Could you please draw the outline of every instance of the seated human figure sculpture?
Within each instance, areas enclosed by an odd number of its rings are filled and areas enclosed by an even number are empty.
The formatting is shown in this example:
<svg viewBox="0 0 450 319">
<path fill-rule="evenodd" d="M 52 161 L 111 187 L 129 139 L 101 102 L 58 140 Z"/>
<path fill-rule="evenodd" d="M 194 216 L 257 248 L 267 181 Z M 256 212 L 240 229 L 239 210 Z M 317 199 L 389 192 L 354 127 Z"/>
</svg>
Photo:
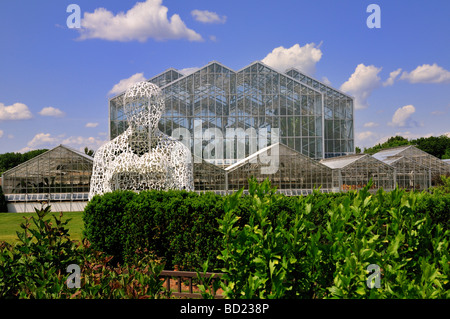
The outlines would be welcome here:
<svg viewBox="0 0 450 319">
<path fill-rule="evenodd" d="M 193 190 L 193 178 L 191 152 L 183 143 L 161 132 L 158 128 L 158 123 L 164 110 L 164 99 L 160 89 L 154 84 L 147 82 L 139 82 L 130 87 L 124 94 L 124 112 L 129 126 L 127 130 L 112 140 L 100 147 L 95 154 L 90 190 L 89 200 L 95 195 L 113 191 L 117 189 L 140 191 L 150 189 L 164 190 L 177 189 Z"/>
</svg>

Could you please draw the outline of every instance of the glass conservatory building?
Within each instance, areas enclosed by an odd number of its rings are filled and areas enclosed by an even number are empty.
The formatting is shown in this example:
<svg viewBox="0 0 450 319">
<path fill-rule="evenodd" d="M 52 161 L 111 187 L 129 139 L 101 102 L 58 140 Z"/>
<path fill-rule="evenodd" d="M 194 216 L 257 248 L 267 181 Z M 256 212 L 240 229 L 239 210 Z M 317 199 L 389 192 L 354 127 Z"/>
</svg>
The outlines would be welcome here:
<svg viewBox="0 0 450 319">
<path fill-rule="evenodd" d="M 353 98 L 341 92 L 307 76 L 294 69 L 281 73 L 260 62 L 255 62 L 237 72 L 215 61 L 192 73 L 184 75 L 174 69 L 170 69 L 148 80 L 160 87 L 165 97 L 165 111 L 159 124 L 160 130 L 170 136 L 180 138 L 179 131 L 188 132 L 188 136 L 182 137 L 195 155 L 215 164 L 224 167 L 231 165 L 260 149 L 279 142 L 310 158 L 319 159 L 354 153 L 353 112 Z M 127 124 L 123 111 L 123 93 L 109 99 L 109 123 L 110 139 L 114 138 L 126 130 Z M 211 138 L 221 137 L 222 146 L 216 144 L 216 152 L 205 154 Z M 237 152 L 236 148 L 239 143 L 245 145 L 245 152 Z M 255 134 L 258 136 L 257 149 L 251 139 Z M 275 139 L 273 135 L 274 128 L 279 135 Z M 265 136 L 263 142 L 259 141 L 261 135 Z M 218 148 L 224 148 L 219 153 Z"/>
<path fill-rule="evenodd" d="M 333 182 L 332 191 L 335 192 L 343 191 L 358 190 L 365 187 L 371 179 L 373 183 L 371 189 L 375 190 L 382 188 L 388 191 L 395 188 L 395 169 L 391 166 L 367 154 L 355 154 L 353 155 L 343 156 L 325 159 L 320 161 L 322 164 L 332 169 L 332 178 Z"/>
<path fill-rule="evenodd" d="M 416 189 L 425 189 L 427 185 L 434 186 L 440 182 L 440 175 L 450 175 L 450 164 L 445 162 L 434 156 L 423 151 L 412 145 L 406 145 L 408 146 L 403 146 L 386 149 L 378 152 L 373 155 L 373 157 L 379 160 L 398 167 L 397 175 L 399 179 L 399 182 L 404 179 L 403 185 Z M 401 160 L 401 157 L 407 158 L 408 162 Z M 424 177 L 425 173 L 423 170 L 424 168 L 427 172 Z M 403 166 L 399 166 L 401 162 L 403 162 Z"/>
<path fill-rule="evenodd" d="M 331 189 L 331 170 L 317 161 L 322 159 L 354 153 L 353 112 L 353 98 L 294 69 L 282 73 L 258 61 L 238 71 L 233 70 L 214 61 L 196 71 L 185 75 L 172 68 L 148 80 L 160 87 L 165 98 L 165 111 L 159 123 L 159 128 L 163 133 L 181 140 L 192 150 L 194 164 L 194 182 L 195 190 L 234 191 L 246 185 L 248 177 L 252 176 L 262 179 L 268 178 L 284 192 L 294 189 L 296 193 L 323 184 L 324 189 Z M 113 139 L 126 130 L 128 125 L 123 110 L 123 93 L 109 99 L 109 123 L 110 139 Z M 280 155 L 280 169 L 272 173 L 260 173 L 265 164 L 257 165 L 255 155 L 262 151 L 270 153 L 270 145 L 279 145 Z M 246 162 L 250 157 L 251 165 Z"/>
<path fill-rule="evenodd" d="M 52 211 L 82 211 L 87 202 L 93 165 L 93 158 L 83 153 L 63 145 L 60 145 L 29 160 L 3 173 L 2 178 L 2 188 L 6 198 L 9 212 L 33 212 L 35 207 L 40 208 L 42 202 L 46 202 L 51 203 Z"/>
</svg>

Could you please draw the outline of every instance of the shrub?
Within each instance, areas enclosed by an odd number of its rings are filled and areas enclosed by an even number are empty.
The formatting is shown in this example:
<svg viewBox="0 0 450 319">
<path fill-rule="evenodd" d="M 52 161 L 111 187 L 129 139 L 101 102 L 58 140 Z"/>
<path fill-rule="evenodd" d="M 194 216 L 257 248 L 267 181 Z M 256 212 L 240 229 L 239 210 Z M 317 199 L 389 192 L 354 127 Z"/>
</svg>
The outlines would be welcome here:
<svg viewBox="0 0 450 319">
<path fill-rule="evenodd" d="M 71 241 L 66 226 L 69 220 L 62 222 L 60 217 L 54 217 L 54 224 L 49 220 L 43 219 L 50 211 L 50 206 L 36 211 L 38 218 L 33 216 L 26 218 L 22 226 L 23 232 L 17 232 L 19 243 L 14 246 L 0 241 L 0 298 L 52 299 L 77 298 L 89 299 L 98 298 L 158 298 L 169 295 L 163 290 L 163 282 L 159 277 L 164 265 L 153 261 L 147 253 L 141 251 L 135 254 L 135 258 L 128 264 L 124 264 L 113 267 L 109 265 L 112 257 L 104 254 L 93 249 L 88 241 L 84 240 L 82 245 L 78 242 Z M 68 278 L 67 267 L 70 263 L 79 265 L 81 270 L 80 279 L 81 287 L 74 290 L 67 287 L 66 279 Z M 32 229 L 31 220 L 36 227 Z"/>
<path fill-rule="evenodd" d="M 197 194 L 193 192 L 179 191 L 143 191 L 127 207 L 123 222 L 127 234 L 125 254 L 128 257 L 133 256 L 135 250 L 144 247 L 163 260 L 169 268 L 176 266 L 180 269 L 192 269 L 199 266 L 206 260 L 212 259 L 211 267 L 216 266 L 215 257 L 217 249 L 220 245 L 221 239 L 217 230 L 218 225 L 216 219 L 223 215 L 223 201 L 221 197 L 212 193 Z"/>
<path fill-rule="evenodd" d="M 118 191 L 94 197 L 86 207 L 84 213 L 85 229 L 84 233 L 95 249 L 102 251 L 114 257 L 114 262 L 123 262 L 133 258 L 136 250 L 144 248 L 166 263 L 167 268 L 190 269 L 199 266 L 206 260 L 211 259 L 211 267 L 217 266 L 216 252 L 221 242 L 217 227 L 216 218 L 223 216 L 223 198 L 213 193 L 204 193 L 200 194 L 184 191 L 160 191 L 153 190 L 141 192 L 137 194 L 130 191 Z"/>
<path fill-rule="evenodd" d="M 91 242 L 94 249 L 104 252 L 114 257 L 113 262 L 123 262 L 124 243 L 126 242 L 126 232 L 123 223 L 123 218 L 126 209 L 126 205 L 132 201 L 138 194 L 131 191 L 114 191 L 116 192 L 107 193 L 103 195 L 97 195 L 92 198 L 86 206 L 83 214 L 84 228 L 83 235 Z"/>
<path fill-rule="evenodd" d="M 397 189 L 388 193 L 381 190 L 374 194 L 369 193 L 370 184 L 361 190 L 344 197 L 339 196 L 330 200 L 326 195 L 318 203 L 313 196 L 294 199 L 295 205 L 290 217 L 284 210 L 275 215 L 270 215 L 271 207 L 279 207 L 284 198 L 271 191 L 268 181 L 258 186 L 253 181 L 249 187 L 252 203 L 252 209 L 247 223 L 242 225 L 235 209 L 242 197 L 238 193 L 228 198 L 225 204 L 225 214 L 219 228 L 224 240 L 224 247 L 219 254 L 224 263 L 223 271 L 228 284 L 221 284 L 226 297 L 237 298 L 449 298 L 450 258 L 449 252 L 450 232 L 437 220 L 432 220 L 429 213 L 419 211 L 419 205 L 428 194 L 424 193 L 407 192 Z M 378 290 L 367 288 L 368 268 L 372 263 L 381 266 L 381 286 Z M 317 225 L 312 221 L 318 218 L 312 212 L 314 206 L 320 209 L 330 207 Z"/>
<path fill-rule="evenodd" d="M 0 185 L 0 212 L 5 212 L 9 211 L 7 210 L 7 206 L 6 199 L 2 190 L 2 188 Z"/>
<path fill-rule="evenodd" d="M 312 221 L 312 205 L 307 197 L 293 197 L 288 200 L 282 195 L 276 194 L 267 180 L 258 186 L 255 181 L 250 181 L 248 198 L 251 202 L 251 213 L 246 224 L 239 223 L 241 217 L 235 212 L 241 198 L 242 190 L 227 198 L 224 217 L 220 221 L 219 231 L 223 234 L 224 246 L 220 253 L 219 257 L 224 263 L 222 270 L 225 274 L 224 279 L 229 283 L 221 285 L 227 298 L 292 298 L 300 296 L 304 298 L 312 298 L 317 296 L 313 288 L 315 283 L 321 281 L 324 277 L 319 266 L 322 261 L 322 256 L 319 247 L 320 233 L 316 232 L 317 227 Z M 287 203 L 284 209 L 278 209 Z"/>
<path fill-rule="evenodd" d="M 58 217 L 54 216 L 54 224 L 49 220 L 43 219 L 50 211 L 50 205 L 37 211 L 38 219 L 33 216 L 25 218 L 25 222 L 21 224 L 22 232 L 16 232 L 20 241 L 15 247 L 5 243 L 0 243 L 0 297 L 39 298 L 56 298 L 65 284 L 61 275 L 69 264 L 79 264 L 82 258 L 75 243 L 70 240 L 66 226 L 70 219 L 62 222 L 62 214 Z M 30 227 L 32 221 L 36 228 Z"/>
<path fill-rule="evenodd" d="M 243 195 L 243 190 L 229 196 L 181 191 L 145 191 L 138 194 L 123 192 L 106 194 L 93 200 L 86 209 L 87 235 L 93 246 L 130 263 L 138 249 L 148 249 L 153 257 L 165 263 L 167 269 L 221 271 L 225 273 L 228 284 L 222 286 L 227 297 L 237 298 L 438 298 L 449 298 L 449 252 L 450 230 L 448 230 L 450 197 L 447 193 L 408 192 L 398 189 L 388 192 L 380 190 L 373 194 L 369 192 L 371 184 L 359 191 L 326 195 L 315 190 L 311 196 L 288 197 L 276 193 L 268 181 L 261 184 L 251 181 L 248 195 Z M 375 263 L 382 268 L 382 289 L 369 289 L 366 284 L 367 266 Z"/>
</svg>

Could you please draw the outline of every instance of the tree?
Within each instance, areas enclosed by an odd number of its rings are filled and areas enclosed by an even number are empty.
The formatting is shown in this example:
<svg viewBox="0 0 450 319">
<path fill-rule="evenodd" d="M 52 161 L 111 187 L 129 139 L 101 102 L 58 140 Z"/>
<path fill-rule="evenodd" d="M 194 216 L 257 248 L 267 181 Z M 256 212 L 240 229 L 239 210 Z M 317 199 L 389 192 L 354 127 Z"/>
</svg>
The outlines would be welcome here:
<svg viewBox="0 0 450 319">
<path fill-rule="evenodd" d="M 2 190 L 2 188 L 0 185 L 0 213 L 3 212 L 7 212 L 7 205 L 5 197 Z"/>
<path fill-rule="evenodd" d="M 411 140 L 411 144 L 416 145 L 420 149 L 432 155 L 442 159 L 443 157 L 450 148 L 450 137 L 443 135 L 438 137 L 432 136 L 426 138 L 422 137 L 415 140 Z"/>
<path fill-rule="evenodd" d="M 442 157 L 442 159 L 450 159 L 450 148 L 447 148 L 446 152 L 445 153 Z"/>
<path fill-rule="evenodd" d="M 364 149 L 364 153 L 373 154 L 383 149 L 401 146 L 405 145 L 409 145 L 410 143 L 407 139 L 401 136 L 393 136 L 395 137 L 390 137 L 387 141 L 381 144 L 376 145 L 371 148 Z"/>
<path fill-rule="evenodd" d="M 370 148 L 364 149 L 364 153 L 373 154 L 384 149 L 406 145 L 414 145 L 419 149 L 441 159 L 450 158 L 450 137 L 443 135 L 438 137 L 434 136 L 427 137 L 423 137 L 416 139 L 409 140 L 403 137 L 399 136 L 395 136 L 390 138 L 385 142 L 374 146 Z"/>
</svg>

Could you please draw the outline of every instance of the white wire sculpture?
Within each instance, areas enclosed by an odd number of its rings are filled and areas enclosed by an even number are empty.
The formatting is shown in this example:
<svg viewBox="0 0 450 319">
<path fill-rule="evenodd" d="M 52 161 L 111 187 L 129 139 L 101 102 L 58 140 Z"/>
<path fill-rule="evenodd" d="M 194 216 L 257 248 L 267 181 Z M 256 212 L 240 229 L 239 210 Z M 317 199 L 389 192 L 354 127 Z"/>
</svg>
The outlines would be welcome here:
<svg viewBox="0 0 450 319">
<path fill-rule="evenodd" d="M 130 87 L 125 93 L 123 100 L 124 106 L 124 112 L 129 126 L 126 131 L 99 148 L 95 154 L 90 189 L 89 200 L 95 195 L 113 191 L 118 189 L 138 191 L 152 189 L 162 190 L 177 189 L 194 190 L 191 151 L 181 142 L 161 132 L 158 128 L 158 124 L 164 109 L 164 99 L 158 86 L 148 82 L 139 82 Z"/>
</svg>

